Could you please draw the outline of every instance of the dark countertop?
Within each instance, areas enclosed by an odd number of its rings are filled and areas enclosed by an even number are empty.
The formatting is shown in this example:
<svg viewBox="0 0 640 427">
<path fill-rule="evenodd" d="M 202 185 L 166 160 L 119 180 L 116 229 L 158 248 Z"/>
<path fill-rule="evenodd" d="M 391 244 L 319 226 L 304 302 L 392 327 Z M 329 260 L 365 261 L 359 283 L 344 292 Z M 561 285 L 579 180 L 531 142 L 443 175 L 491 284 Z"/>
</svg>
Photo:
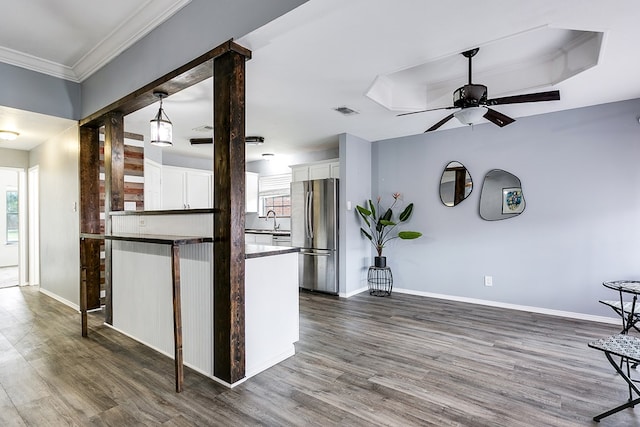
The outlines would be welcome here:
<svg viewBox="0 0 640 427">
<path fill-rule="evenodd" d="M 290 230 L 280 230 L 258 229 L 245 229 L 245 233 L 252 234 L 269 234 L 275 236 L 290 236 L 291 233 Z"/>
<path fill-rule="evenodd" d="M 281 246 L 276 246 L 257 244 L 245 244 L 245 259 L 264 257 L 292 253 L 296 253 L 300 251 L 300 248 L 295 247 Z"/>
<path fill-rule="evenodd" d="M 135 234 L 119 233 L 110 235 L 86 233 L 80 233 L 80 239 L 100 239 L 126 241 L 135 242 L 172 245 L 174 244 L 178 245 L 202 243 L 209 243 L 213 242 L 213 237 L 197 236 L 183 236 L 165 235 L 143 234 Z"/>
<path fill-rule="evenodd" d="M 199 214 L 216 213 L 220 210 L 213 208 L 203 208 L 201 209 L 193 209 L 171 210 L 158 210 L 136 211 L 111 211 L 110 214 L 112 216 L 124 216 L 147 215 L 170 215 Z"/>
</svg>

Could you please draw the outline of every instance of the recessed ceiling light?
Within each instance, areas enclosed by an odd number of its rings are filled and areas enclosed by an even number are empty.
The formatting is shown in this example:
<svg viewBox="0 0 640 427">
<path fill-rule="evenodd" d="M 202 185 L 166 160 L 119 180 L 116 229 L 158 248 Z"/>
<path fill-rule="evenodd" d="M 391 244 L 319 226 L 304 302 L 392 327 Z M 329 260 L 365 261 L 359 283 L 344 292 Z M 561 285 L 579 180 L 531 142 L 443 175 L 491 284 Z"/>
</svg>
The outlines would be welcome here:
<svg viewBox="0 0 640 427">
<path fill-rule="evenodd" d="M 9 141 L 15 140 L 19 135 L 19 133 L 14 131 L 2 130 L 0 130 L 0 140 L 4 140 Z"/>
</svg>

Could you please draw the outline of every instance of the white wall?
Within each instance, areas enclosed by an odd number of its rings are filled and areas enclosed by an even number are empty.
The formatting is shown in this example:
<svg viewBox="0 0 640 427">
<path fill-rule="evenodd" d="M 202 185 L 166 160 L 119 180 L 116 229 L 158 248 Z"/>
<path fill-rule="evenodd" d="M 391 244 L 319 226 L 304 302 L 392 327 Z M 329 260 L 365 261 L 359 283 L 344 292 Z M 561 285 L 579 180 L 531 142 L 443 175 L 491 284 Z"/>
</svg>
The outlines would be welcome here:
<svg viewBox="0 0 640 427">
<path fill-rule="evenodd" d="M 513 124 L 503 128 L 488 124 L 376 142 L 373 149 L 373 194 L 386 196 L 398 191 L 404 194 L 404 203 L 415 202 L 414 216 L 405 228 L 424 232 L 424 237 L 413 241 L 397 240 L 385 250 L 394 274 L 394 288 L 398 288 L 596 315 L 613 316 L 612 312 L 596 301 L 602 298 L 616 298 L 601 285 L 604 280 L 625 279 L 640 279 L 640 192 L 640 169 L 637 165 L 640 158 L 640 126 L 637 119 L 640 111 L 640 100 L 628 101 L 519 119 Z M 504 169 L 520 177 L 527 205 L 524 213 L 518 217 L 502 221 L 486 222 L 478 214 L 479 195 L 484 174 L 495 168 Z M 438 193 L 440 177 L 445 164 L 453 160 L 460 161 L 468 168 L 474 181 L 474 188 L 469 198 L 454 208 L 442 206 Z M 493 287 L 483 286 L 483 275 L 493 275 Z"/>
<path fill-rule="evenodd" d="M 339 278 L 339 291 L 341 296 L 348 296 L 367 287 L 366 278 L 368 266 L 372 265 L 371 258 L 371 246 L 369 241 L 361 235 L 360 230 L 361 224 L 355 206 L 364 204 L 371 196 L 371 142 L 348 134 L 341 134 L 339 138 L 340 176 L 340 204 L 339 225 L 340 229 Z M 352 209 L 347 208 L 349 202 Z"/>
<path fill-rule="evenodd" d="M 77 126 L 73 126 L 30 152 L 30 166 L 39 166 L 40 214 L 40 256 L 41 260 L 40 279 L 41 291 L 53 296 L 68 304 L 79 306 L 79 214 L 78 210 L 79 184 L 78 154 L 79 148 L 79 132 Z"/>
</svg>

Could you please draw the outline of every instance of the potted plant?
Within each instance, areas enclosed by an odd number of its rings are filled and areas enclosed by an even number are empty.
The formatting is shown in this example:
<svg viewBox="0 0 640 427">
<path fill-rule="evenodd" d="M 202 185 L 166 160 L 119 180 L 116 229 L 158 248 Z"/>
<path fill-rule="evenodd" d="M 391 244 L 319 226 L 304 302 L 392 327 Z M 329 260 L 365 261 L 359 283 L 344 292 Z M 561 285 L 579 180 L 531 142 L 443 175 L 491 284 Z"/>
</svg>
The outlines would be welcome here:
<svg viewBox="0 0 640 427">
<path fill-rule="evenodd" d="M 378 196 L 376 205 L 370 200 L 368 201 L 369 209 L 358 205 L 356 209 L 367 226 L 368 230 L 362 227 L 360 232 L 369 239 L 376 250 L 378 255 L 374 259 L 374 263 L 375 267 L 386 267 L 386 257 L 382 256 L 384 246 L 391 240 L 398 238 L 407 240 L 414 239 L 421 237 L 422 233 L 414 231 L 400 231 L 396 233 L 394 231 L 396 227 L 410 218 L 413 211 L 413 202 L 406 206 L 399 215 L 397 223 L 393 218 L 393 209 L 397 203 L 401 193 L 393 193 L 394 200 L 390 207 L 383 211 L 380 206 L 381 198 Z"/>
</svg>

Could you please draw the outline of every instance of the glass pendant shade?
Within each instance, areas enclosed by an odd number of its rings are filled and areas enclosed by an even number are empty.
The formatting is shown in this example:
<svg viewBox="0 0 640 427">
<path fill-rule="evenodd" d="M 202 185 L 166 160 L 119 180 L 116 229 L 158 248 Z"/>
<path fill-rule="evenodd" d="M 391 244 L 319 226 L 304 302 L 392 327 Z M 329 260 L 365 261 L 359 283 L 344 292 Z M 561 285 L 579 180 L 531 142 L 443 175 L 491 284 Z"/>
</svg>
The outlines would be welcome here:
<svg viewBox="0 0 640 427">
<path fill-rule="evenodd" d="M 165 147 L 172 146 L 172 124 L 162 107 L 162 98 L 167 95 L 163 93 L 155 93 L 160 99 L 160 107 L 157 114 L 150 122 L 150 143 L 155 146 Z"/>
<path fill-rule="evenodd" d="M 469 108 L 464 108 L 458 112 L 454 113 L 454 117 L 462 123 L 466 125 L 470 125 L 479 123 L 487 112 L 487 107 L 467 107 Z"/>
</svg>

